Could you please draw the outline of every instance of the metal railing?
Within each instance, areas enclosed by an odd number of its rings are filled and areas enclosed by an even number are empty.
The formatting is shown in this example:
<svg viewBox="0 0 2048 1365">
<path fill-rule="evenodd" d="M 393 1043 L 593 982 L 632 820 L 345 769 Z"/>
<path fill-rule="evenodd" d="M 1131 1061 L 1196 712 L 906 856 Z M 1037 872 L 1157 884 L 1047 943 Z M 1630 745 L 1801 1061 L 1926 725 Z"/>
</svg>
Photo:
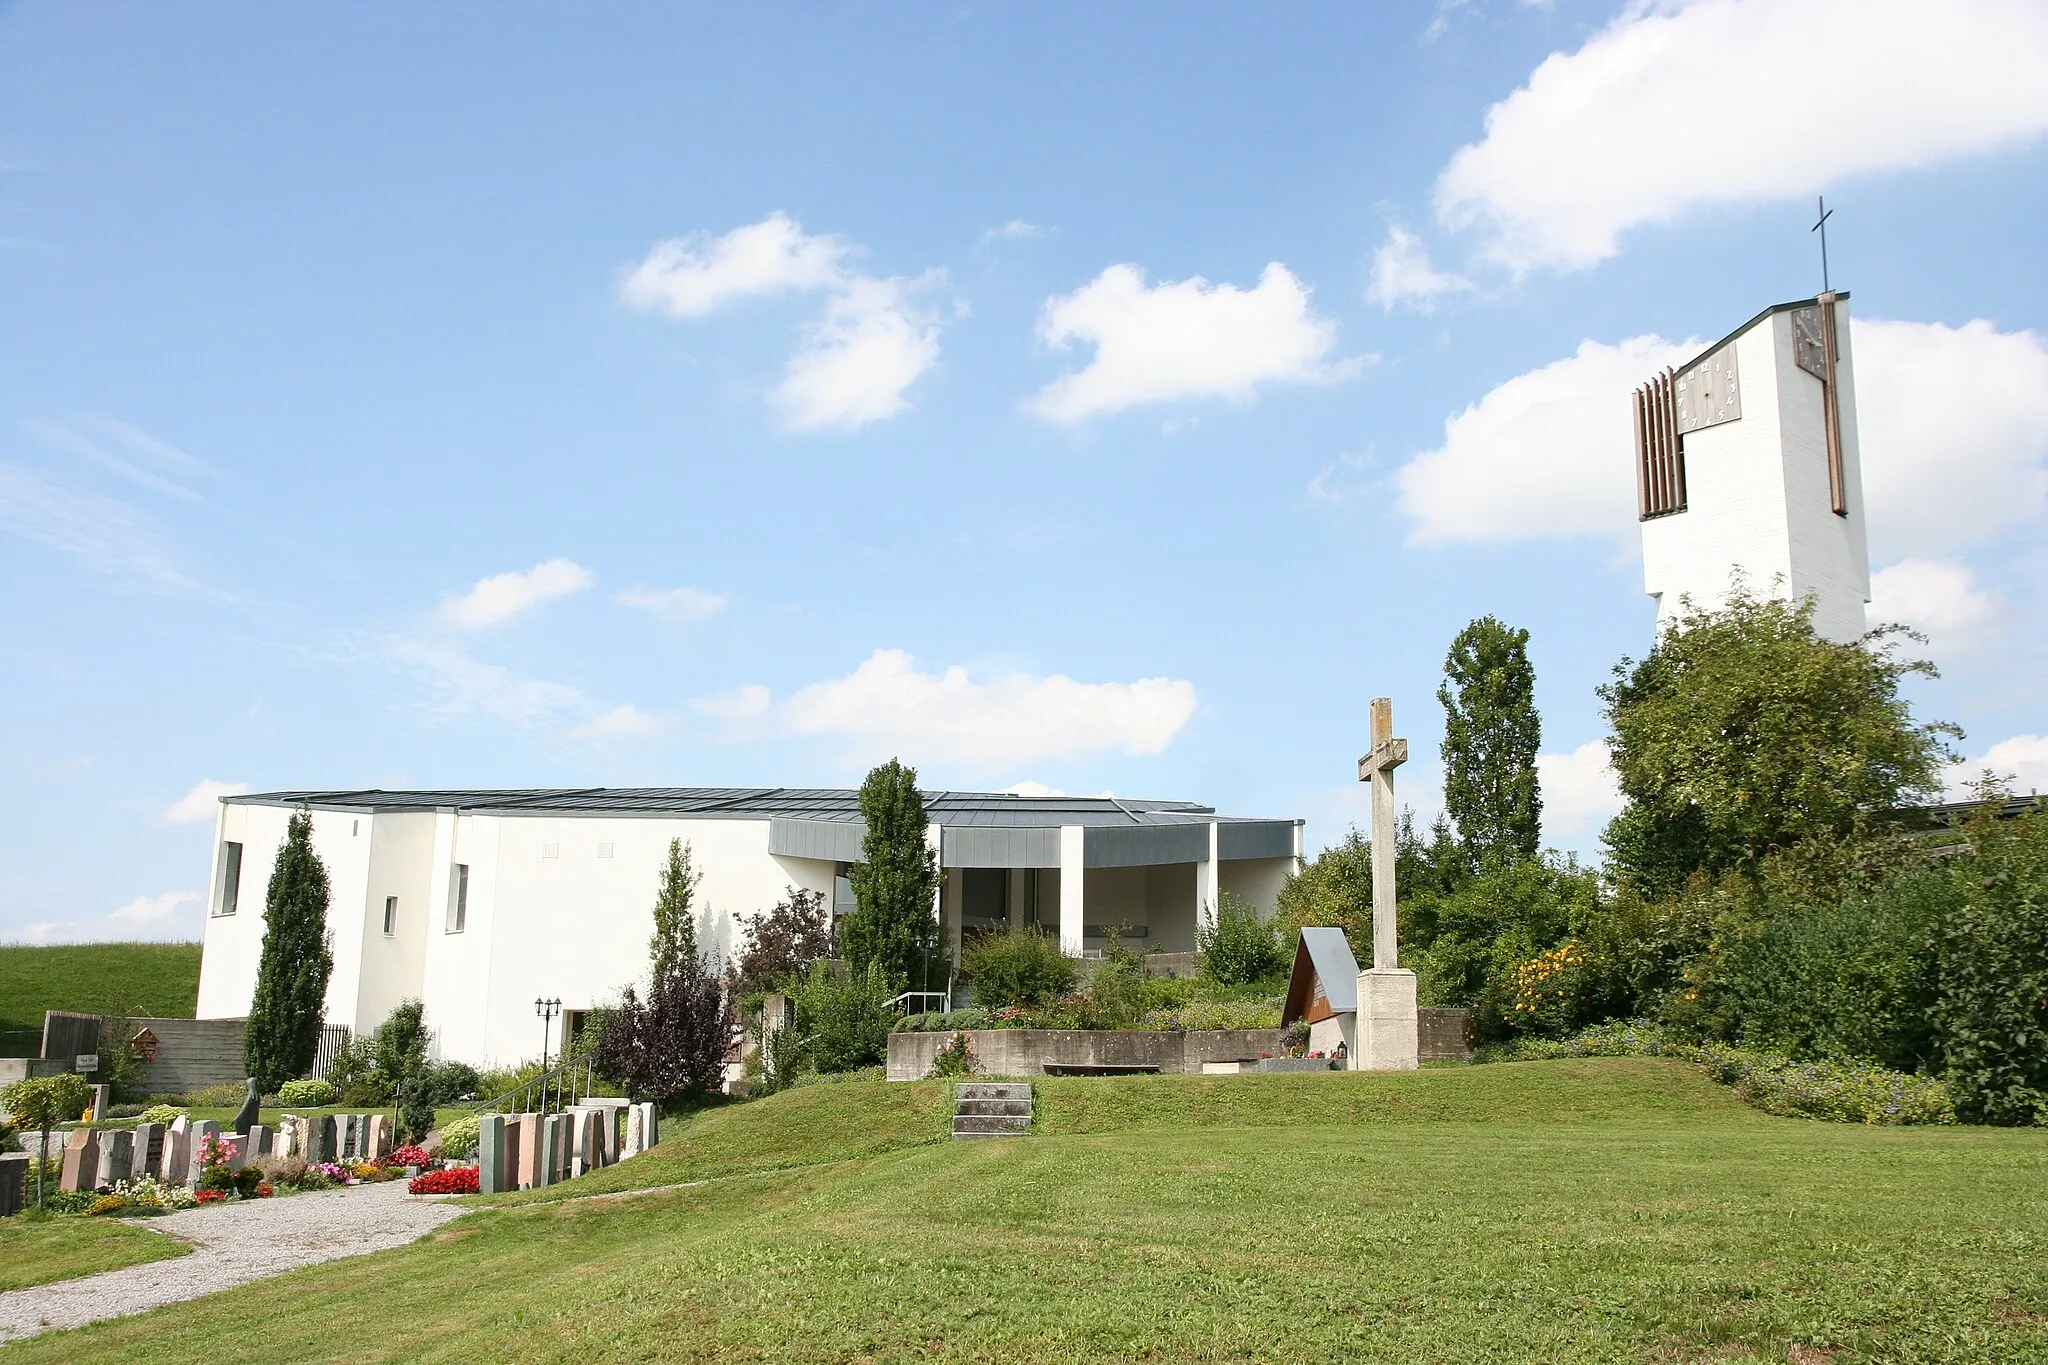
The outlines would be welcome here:
<svg viewBox="0 0 2048 1365">
<path fill-rule="evenodd" d="M 594 1093 L 595 1078 L 592 1058 L 584 1057 L 571 1059 L 543 1072 L 527 1082 L 492 1099 L 471 1105 L 474 1113 L 482 1114 L 496 1110 L 510 1100 L 527 1096 L 539 1090 L 539 1103 L 534 1107 L 516 1106 L 510 1112 L 554 1112 L 571 1107 Z"/>
</svg>

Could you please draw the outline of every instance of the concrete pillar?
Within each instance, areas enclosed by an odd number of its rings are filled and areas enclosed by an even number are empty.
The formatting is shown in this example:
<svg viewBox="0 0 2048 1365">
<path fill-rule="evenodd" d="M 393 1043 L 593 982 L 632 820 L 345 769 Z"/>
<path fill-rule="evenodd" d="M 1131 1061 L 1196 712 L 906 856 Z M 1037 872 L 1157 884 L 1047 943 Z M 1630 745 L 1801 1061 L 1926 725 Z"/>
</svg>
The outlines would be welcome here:
<svg viewBox="0 0 2048 1365">
<path fill-rule="evenodd" d="M 1008 927 L 1013 932 L 1021 930 L 1026 922 L 1026 900 L 1029 890 L 1029 869 L 1021 868 L 1007 869 L 1006 906 Z"/>
<path fill-rule="evenodd" d="M 1207 826 L 1207 857 L 1196 863 L 1195 892 L 1196 899 L 1195 922 L 1198 934 L 1213 926 L 1220 898 L 1219 825 L 1213 822 Z"/>
<path fill-rule="evenodd" d="M 942 868 L 942 904 L 945 908 L 940 922 L 947 962 L 957 969 L 960 961 L 964 915 L 964 868 Z M 943 983 L 933 982 L 934 988 L 942 988 Z"/>
<path fill-rule="evenodd" d="M 1060 827 L 1060 874 L 1059 939 L 1062 952 L 1071 957 L 1079 957 L 1083 951 L 1085 895 L 1085 830 L 1083 826 L 1072 825 Z"/>
</svg>

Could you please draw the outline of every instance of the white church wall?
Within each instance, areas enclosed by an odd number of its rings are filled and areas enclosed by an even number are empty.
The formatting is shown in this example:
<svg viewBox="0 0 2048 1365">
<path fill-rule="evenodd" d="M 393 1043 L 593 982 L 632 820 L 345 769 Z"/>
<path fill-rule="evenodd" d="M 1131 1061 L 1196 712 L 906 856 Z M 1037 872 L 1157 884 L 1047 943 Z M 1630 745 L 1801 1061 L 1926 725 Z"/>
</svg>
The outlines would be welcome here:
<svg viewBox="0 0 2048 1365">
<path fill-rule="evenodd" d="M 1738 565 L 1754 595 L 1816 596 L 1815 629 L 1828 638 L 1848 641 L 1862 634 L 1869 579 L 1847 302 L 1836 301 L 1840 426 L 1848 516 L 1833 512 L 1827 457 L 1822 384 L 1797 366 L 1790 311 L 1774 311 L 1734 338 L 1742 417 L 1684 436 L 1687 510 L 1642 522 L 1645 588 L 1656 599 L 1659 627 L 1667 626 L 1683 612 L 1682 597 L 1707 610 L 1724 604 Z"/>
<path fill-rule="evenodd" d="M 372 816 L 370 872 L 363 910 L 362 977 L 352 1026 L 358 1033 L 375 1028 L 405 998 L 423 998 L 427 940 L 433 917 L 433 880 L 436 814 L 430 811 L 381 812 Z M 396 898 L 392 935 L 384 934 L 384 912 L 387 898 Z"/>
<path fill-rule="evenodd" d="M 1262 918 L 1270 918 L 1286 878 L 1297 864 L 1293 856 L 1280 858 L 1223 860 L 1220 864 L 1219 881 L 1222 890 L 1232 893 L 1252 906 Z"/>
</svg>

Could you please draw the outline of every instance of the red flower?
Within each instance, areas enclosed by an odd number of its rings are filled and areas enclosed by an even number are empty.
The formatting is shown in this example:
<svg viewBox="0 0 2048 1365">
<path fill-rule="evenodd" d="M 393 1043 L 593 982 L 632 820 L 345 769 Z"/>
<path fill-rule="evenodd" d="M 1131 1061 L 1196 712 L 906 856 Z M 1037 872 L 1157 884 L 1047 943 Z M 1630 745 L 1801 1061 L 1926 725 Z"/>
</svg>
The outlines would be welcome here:
<svg viewBox="0 0 2048 1365">
<path fill-rule="evenodd" d="M 408 1192 L 414 1194 L 474 1194 L 479 1192 L 479 1172 L 477 1167 L 458 1167 L 426 1172 L 408 1181 Z"/>
<path fill-rule="evenodd" d="M 214 1203 L 224 1202 L 226 1197 L 223 1191 L 211 1189 L 202 1189 L 196 1193 L 196 1202 L 201 1205 Z"/>
<path fill-rule="evenodd" d="M 256 1196 L 260 1198 L 268 1198 L 274 1196 L 274 1190 L 270 1182 L 259 1182 L 255 1189 Z"/>
</svg>

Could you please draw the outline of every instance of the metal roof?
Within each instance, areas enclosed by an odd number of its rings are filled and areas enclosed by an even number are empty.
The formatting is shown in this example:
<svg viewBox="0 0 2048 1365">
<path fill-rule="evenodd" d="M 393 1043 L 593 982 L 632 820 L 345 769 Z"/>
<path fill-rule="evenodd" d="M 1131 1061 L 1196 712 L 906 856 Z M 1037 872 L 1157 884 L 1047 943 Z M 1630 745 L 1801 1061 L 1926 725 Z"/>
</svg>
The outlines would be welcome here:
<svg viewBox="0 0 2048 1365">
<path fill-rule="evenodd" d="M 857 790 L 784 788 L 598 788 L 573 789 L 280 791 L 224 797 L 231 804 L 315 807 L 372 812 L 447 810 L 499 815 L 622 816 L 754 819 L 774 818 L 861 823 Z M 1213 807 L 1190 802 L 1106 797 L 1026 796 L 1009 793 L 921 791 L 931 821 L 947 828 L 1054 828 L 1071 825 L 1107 827 L 1274 823 L 1245 817 L 1218 816 Z"/>
<path fill-rule="evenodd" d="M 1309 977 L 1320 982 L 1326 1002 L 1334 1013 L 1354 1012 L 1358 1009 L 1357 990 L 1359 967 L 1344 931 L 1334 927 L 1304 927 L 1302 931 L 1283 1011 L 1283 1027 L 1305 1017 L 1313 994 Z"/>
<path fill-rule="evenodd" d="M 1766 307 L 1720 340 L 1707 347 L 1691 359 L 1676 367 L 1679 374 L 1687 371 L 1754 327 L 1765 319 L 1781 312 L 1818 306 L 1819 296 L 1810 298 L 1781 303 Z M 1850 298 L 1849 290 L 1835 291 L 1834 297 L 1836 301 L 1846 301 Z"/>
</svg>

